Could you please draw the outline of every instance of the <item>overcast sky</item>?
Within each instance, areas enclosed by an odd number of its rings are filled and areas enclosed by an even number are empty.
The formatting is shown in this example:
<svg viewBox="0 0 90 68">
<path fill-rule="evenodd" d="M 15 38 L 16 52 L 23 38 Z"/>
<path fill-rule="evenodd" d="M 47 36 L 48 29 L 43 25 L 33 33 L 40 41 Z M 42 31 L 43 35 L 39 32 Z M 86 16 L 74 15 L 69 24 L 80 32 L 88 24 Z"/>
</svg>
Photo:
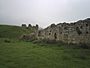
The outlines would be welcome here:
<svg viewBox="0 0 90 68">
<path fill-rule="evenodd" d="M 6 24 L 17 25 L 21 25 L 23 23 L 29 24 L 29 23 L 33 25 L 38 24 L 42 27 L 45 27 L 51 24 L 52 23 L 58 23 L 62 22 L 66 21 L 64 22 L 69 22 L 76 21 L 80 19 L 84 19 L 90 17 L 90 0 L 0 0 L 0 24 Z"/>
</svg>

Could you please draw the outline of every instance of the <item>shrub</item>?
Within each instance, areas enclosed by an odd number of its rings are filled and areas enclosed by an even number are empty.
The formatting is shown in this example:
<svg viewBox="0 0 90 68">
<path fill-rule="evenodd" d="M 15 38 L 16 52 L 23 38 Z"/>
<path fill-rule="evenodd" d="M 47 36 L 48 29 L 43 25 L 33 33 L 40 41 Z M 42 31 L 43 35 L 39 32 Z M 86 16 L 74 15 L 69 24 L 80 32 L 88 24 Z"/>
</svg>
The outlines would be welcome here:
<svg viewBox="0 0 90 68">
<path fill-rule="evenodd" d="M 90 47 L 89 48 L 88 44 L 80 43 L 80 47 L 84 49 L 89 49 Z"/>
<path fill-rule="evenodd" d="M 11 42 L 10 39 L 5 39 L 4 42 L 9 43 Z"/>
</svg>

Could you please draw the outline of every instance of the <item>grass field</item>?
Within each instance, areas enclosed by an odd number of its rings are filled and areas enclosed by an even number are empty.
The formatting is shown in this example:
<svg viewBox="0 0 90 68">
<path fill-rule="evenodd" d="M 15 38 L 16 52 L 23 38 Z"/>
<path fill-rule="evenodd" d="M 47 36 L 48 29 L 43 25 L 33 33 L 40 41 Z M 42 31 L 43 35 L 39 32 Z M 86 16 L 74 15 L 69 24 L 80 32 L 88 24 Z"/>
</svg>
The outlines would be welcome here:
<svg viewBox="0 0 90 68">
<path fill-rule="evenodd" d="M 55 44 L 35 44 L 31 42 L 19 41 L 18 39 L 17 41 L 13 39 L 14 40 L 10 39 L 9 41 L 11 42 L 6 42 L 6 40 L 5 42 L 6 38 L 1 38 L 0 41 L 0 68 L 90 68 L 90 49 L 74 48 L 65 48 L 67 47 L 60 45 L 62 46 L 58 46 Z"/>
<path fill-rule="evenodd" d="M 32 32 L 29 28 L 29 30 L 27 29 L 23 29 L 22 27 L 14 26 L 0 25 L 0 68 L 90 68 L 90 49 L 85 49 L 75 46 L 77 45 L 70 46 L 66 44 L 53 44 L 39 43 L 27 42 L 16 39 L 18 38 L 23 34 L 28 34 Z"/>
</svg>

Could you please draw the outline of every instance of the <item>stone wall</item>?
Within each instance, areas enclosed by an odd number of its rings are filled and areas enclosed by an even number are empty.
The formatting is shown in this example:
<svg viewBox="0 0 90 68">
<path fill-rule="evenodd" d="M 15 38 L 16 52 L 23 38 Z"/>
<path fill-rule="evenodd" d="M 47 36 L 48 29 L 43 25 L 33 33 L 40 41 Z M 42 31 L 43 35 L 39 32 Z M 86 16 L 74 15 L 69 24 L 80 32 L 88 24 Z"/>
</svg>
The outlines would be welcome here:
<svg viewBox="0 0 90 68">
<path fill-rule="evenodd" d="M 52 24 L 48 27 L 42 30 L 39 30 L 37 33 L 37 39 L 45 39 L 52 40 L 61 41 L 67 43 L 78 43 L 76 44 L 81 43 L 90 43 L 90 18 L 88 18 L 84 20 L 80 20 L 76 22 L 72 23 L 67 23 L 63 22 L 65 23 L 60 23 L 56 25 L 54 24 Z"/>
<path fill-rule="evenodd" d="M 30 24 L 29 23 L 27 27 L 26 24 L 22 24 L 22 28 L 25 29 L 26 29 L 31 32 L 28 32 L 31 34 L 24 34 L 20 36 L 20 39 L 26 40 L 27 41 L 36 40 L 38 35 L 37 36 L 39 27 L 36 23 L 36 26 L 33 26 Z"/>
<path fill-rule="evenodd" d="M 29 23 L 27 27 L 26 24 L 22 24 L 22 28 L 31 30 L 32 31 L 36 33 L 38 31 L 39 27 L 36 23 L 36 26 L 33 26 L 30 24 Z"/>
</svg>

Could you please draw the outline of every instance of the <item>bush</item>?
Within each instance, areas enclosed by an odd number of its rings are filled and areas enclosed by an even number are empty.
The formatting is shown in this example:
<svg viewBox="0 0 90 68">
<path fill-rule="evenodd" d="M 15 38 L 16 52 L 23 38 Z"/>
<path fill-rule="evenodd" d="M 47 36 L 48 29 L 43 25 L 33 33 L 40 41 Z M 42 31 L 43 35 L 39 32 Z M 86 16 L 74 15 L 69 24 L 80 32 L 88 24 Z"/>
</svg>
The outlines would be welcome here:
<svg viewBox="0 0 90 68">
<path fill-rule="evenodd" d="M 11 42 L 10 39 L 5 39 L 4 42 L 9 43 Z"/>
<path fill-rule="evenodd" d="M 88 44 L 83 44 L 85 43 L 82 44 L 81 42 L 80 47 L 84 49 L 89 49 L 90 47 L 89 48 Z"/>
</svg>

